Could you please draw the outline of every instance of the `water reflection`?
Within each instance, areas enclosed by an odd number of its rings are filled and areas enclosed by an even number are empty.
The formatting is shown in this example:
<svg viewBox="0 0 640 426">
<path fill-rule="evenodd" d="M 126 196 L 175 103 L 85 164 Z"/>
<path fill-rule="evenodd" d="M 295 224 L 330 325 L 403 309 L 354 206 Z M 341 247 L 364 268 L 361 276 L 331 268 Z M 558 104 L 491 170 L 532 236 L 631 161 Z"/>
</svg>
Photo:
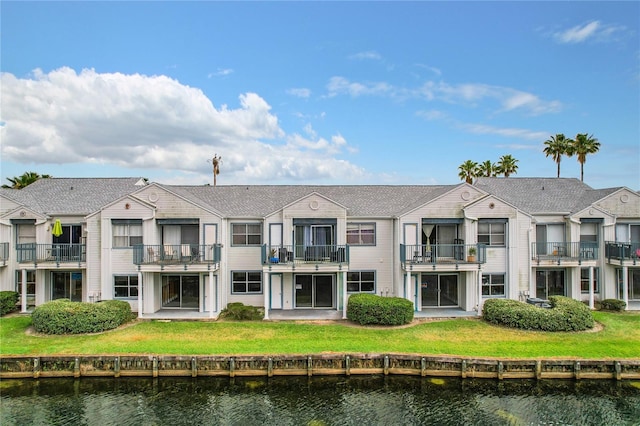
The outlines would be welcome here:
<svg viewBox="0 0 640 426">
<path fill-rule="evenodd" d="M 200 378 L 196 379 L 178 378 L 144 379 L 139 378 L 4 380 L 0 384 L 2 408 L 0 418 L 1 425 L 323 425 L 636 425 L 640 424 L 640 385 L 636 382 L 590 381 L 505 381 L 414 378 L 373 376 L 369 377 L 335 377 L 247 379 Z"/>
</svg>

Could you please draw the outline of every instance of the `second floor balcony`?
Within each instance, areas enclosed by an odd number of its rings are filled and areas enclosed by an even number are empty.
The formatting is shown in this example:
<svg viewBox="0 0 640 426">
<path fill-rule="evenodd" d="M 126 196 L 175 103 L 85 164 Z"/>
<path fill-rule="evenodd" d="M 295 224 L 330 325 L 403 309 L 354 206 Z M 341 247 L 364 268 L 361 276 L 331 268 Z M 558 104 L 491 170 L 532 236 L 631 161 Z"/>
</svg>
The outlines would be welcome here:
<svg viewBox="0 0 640 426">
<path fill-rule="evenodd" d="M 170 265 L 211 265 L 220 262 L 222 245 L 218 244 L 201 245 L 197 244 L 163 244 L 161 245 L 136 245 L 134 248 L 133 263 L 137 265 L 157 265 L 161 266 Z"/>
<path fill-rule="evenodd" d="M 276 246 L 262 245 L 262 265 L 285 265 L 308 264 L 349 264 L 349 245 L 280 245 Z"/>
<path fill-rule="evenodd" d="M 18 263 L 30 263 L 39 264 L 52 263 L 58 265 L 62 263 L 76 263 L 80 264 L 86 262 L 86 244 L 76 244 L 58 243 L 48 244 L 24 243 L 16 245 L 17 259 Z"/>
<path fill-rule="evenodd" d="M 623 243 L 617 242 L 605 242 L 605 258 L 610 264 L 613 259 L 621 264 L 628 263 L 635 265 L 640 261 L 640 242 Z"/>
<path fill-rule="evenodd" d="M 467 264 L 481 264 L 486 263 L 486 245 L 482 244 L 432 244 L 410 245 L 400 244 L 400 259 L 403 264 L 422 265 L 444 265 L 448 264 L 452 265 Z"/>
<path fill-rule="evenodd" d="M 559 264 L 563 262 L 576 262 L 580 263 L 586 261 L 597 260 L 599 256 L 599 248 L 597 243 L 585 242 L 533 242 L 531 246 L 532 259 L 539 262 L 544 261 L 552 261 Z"/>
</svg>

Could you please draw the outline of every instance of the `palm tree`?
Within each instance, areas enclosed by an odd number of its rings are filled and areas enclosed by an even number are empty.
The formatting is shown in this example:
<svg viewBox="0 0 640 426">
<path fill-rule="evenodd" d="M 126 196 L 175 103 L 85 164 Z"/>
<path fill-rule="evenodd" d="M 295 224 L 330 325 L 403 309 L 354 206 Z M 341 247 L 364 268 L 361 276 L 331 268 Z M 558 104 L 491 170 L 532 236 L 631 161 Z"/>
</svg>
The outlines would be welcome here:
<svg viewBox="0 0 640 426">
<path fill-rule="evenodd" d="M 216 153 L 211 161 L 212 161 L 213 168 L 214 188 L 217 184 L 217 176 L 220 172 L 220 170 L 219 166 L 222 162 L 222 156 L 218 157 Z"/>
<path fill-rule="evenodd" d="M 511 156 L 512 155 L 506 154 L 508 155 L 504 155 L 498 160 L 497 165 L 500 174 L 502 174 L 506 177 L 508 177 L 512 174 L 516 173 L 518 168 L 517 164 L 518 160 Z"/>
<path fill-rule="evenodd" d="M 459 177 L 467 183 L 472 184 L 473 180 L 476 176 L 477 163 L 471 160 L 467 160 L 458 167 L 459 171 Z"/>
<path fill-rule="evenodd" d="M 41 175 L 35 172 L 26 172 L 20 176 L 12 178 L 6 178 L 12 185 L 3 184 L 1 188 L 21 189 L 42 178 L 51 178 L 49 174 Z"/>
<path fill-rule="evenodd" d="M 552 156 L 552 158 L 557 164 L 557 177 L 560 178 L 560 167 L 561 159 L 563 155 L 567 155 L 569 157 L 573 155 L 573 140 L 565 137 L 565 135 L 560 133 L 550 137 L 551 138 L 544 142 L 545 147 L 543 151 L 546 157 Z"/>
<path fill-rule="evenodd" d="M 491 162 L 490 160 L 486 160 L 477 166 L 476 175 L 479 176 L 493 177 L 498 171 L 496 164 Z"/>
<path fill-rule="evenodd" d="M 591 135 L 585 134 L 577 134 L 572 144 L 572 148 L 573 152 L 577 155 L 577 159 L 581 166 L 581 181 L 584 181 L 583 176 L 583 167 L 586 160 L 586 156 L 589 154 L 593 154 L 598 152 L 600 148 L 600 142 L 595 138 Z"/>
</svg>

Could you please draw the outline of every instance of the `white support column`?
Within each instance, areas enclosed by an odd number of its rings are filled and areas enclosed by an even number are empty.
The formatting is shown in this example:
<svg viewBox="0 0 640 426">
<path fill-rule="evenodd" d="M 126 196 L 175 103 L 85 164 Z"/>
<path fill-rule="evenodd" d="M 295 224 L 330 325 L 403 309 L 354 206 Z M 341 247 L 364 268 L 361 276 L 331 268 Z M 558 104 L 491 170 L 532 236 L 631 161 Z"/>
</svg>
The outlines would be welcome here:
<svg viewBox="0 0 640 426">
<path fill-rule="evenodd" d="M 269 309 L 270 293 L 269 273 L 265 272 L 263 273 L 264 301 L 264 320 L 268 320 L 269 318 Z"/>
<path fill-rule="evenodd" d="M 595 293 L 594 284 L 594 267 L 590 265 L 589 270 L 589 307 L 592 311 L 595 307 L 594 300 L 594 291 Z"/>
<path fill-rule="evenodd" d="M 481 316 L 482 314 L 482 272 L 483 271 L 479 270 L 476 273 L 476 279 L 478 287 L 477 293 L 478 301 L 478 305 L 477 303 L 478 309 L 478 315 Z"/>
<path fill-rule="evenodd" d="M 209 271 L 209 318 L 213 318 L 214 316 L 215 302 L 217 298 L 215 297 L 214 296 L 214 276 L 213 271 Z"/>
<path fill-rule="evenodd" d="M 414 302 L 411 297 L 411 271 L 407 269 L 406 273 L 405 290 L 405 298 L 410 301 L 414 304 Z M 415 311 L 415 307 L 414 305 L 414 309 Z"/>
<path fill-rule="evenodd" d="M 347 319 L 347 292 L 346 271 L 342 271 L 342 290 L 343 306 L 343 310 L 342 319 Z"/>
<path fill-rule="evenodd" d="M 26 314 L 27 310 L 27 271 L 26 269 L 22 269 L 21 274 L 21 312 Z"/>
<path fill-rule="evenodd" d="M 139 271 L 138 274 L 138 318 L 142 318 L 143 304 L 143 291 L 142 272 Z"/>
<path fill-rule="evenodd" d="M 628 310 L 628 302 L 629 304 L 628 295 L 628 268 L 627 266 L 623 266 L 622 270 L 623 288 L 623 301 L 624 301 L 626 305 L 625 310 Z"/>
</svg>

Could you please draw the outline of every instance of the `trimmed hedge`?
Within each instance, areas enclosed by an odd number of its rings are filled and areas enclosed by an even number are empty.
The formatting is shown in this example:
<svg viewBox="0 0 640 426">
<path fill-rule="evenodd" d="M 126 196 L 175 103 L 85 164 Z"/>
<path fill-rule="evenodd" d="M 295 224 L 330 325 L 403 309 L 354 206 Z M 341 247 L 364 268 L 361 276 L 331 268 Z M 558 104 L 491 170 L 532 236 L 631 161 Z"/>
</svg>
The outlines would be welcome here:
<svg viewBox="0 0 640 426">
<path fill-rule="evenodd" d="M 601 310 L 616 311 L 624 311 L 626 307 L 626 303 L 622 300 L 614 299 L 605 299 L 600 302 Z"/>
<path fill-rule="evenodd" d="M 559 296 L 551 296 L 549 300 L 552 307 L 550 309 L 540 308 L 530 304 L 508 299 L 490 299 L 485 302 L 483 308 L 483 318 L 490 323 L 516 328 L 530 330 L 553 331 L 580 331 L 593 328 L 595 323 L 592 313 L 584 303 L 567 297 Z"/>
<path fill-rule="evenodd" d="M 253 306 L 249 305 L 245 305 L 240 302 L 234 302 L 228 304 L 226 308 L 221 311 L 220 316 L 222 318 L 232 320 L 250 320 L 248 321 L 257 320 L 262 320 L 264 317 L 264 313 L 263 309 Z"/>
<path fill-rule="evenodd" d="M 19 299 L 18 293 L 14 291 L 0 291 L 0 316 L 3 316 L 17 309 L 17 303 Z"/>
<path fill-rule="evenodd" d="M 354 294 L 349 297 L 347 307 L 347 318 L 362 325 L 372 324 L 383 325 L 401 325 L 410 323 L 413 319 L 414 315 L 414 309 L 412 301 L 397 297 L 383 297 L 371 294 Z"/>
<path fill-rule="evenodd" d="M 116 328 L 122 324 L 134 318 L 129 303 L 119 300 L 109 300 L 96 303 L 74 302 L 67 299 L 59 299 L 48 302 L 36 307 L 32 314 L 32 322 L 35 330 L 42 333 L 51 334 L 75 334 L 100 332 Z"/>
</svg>

